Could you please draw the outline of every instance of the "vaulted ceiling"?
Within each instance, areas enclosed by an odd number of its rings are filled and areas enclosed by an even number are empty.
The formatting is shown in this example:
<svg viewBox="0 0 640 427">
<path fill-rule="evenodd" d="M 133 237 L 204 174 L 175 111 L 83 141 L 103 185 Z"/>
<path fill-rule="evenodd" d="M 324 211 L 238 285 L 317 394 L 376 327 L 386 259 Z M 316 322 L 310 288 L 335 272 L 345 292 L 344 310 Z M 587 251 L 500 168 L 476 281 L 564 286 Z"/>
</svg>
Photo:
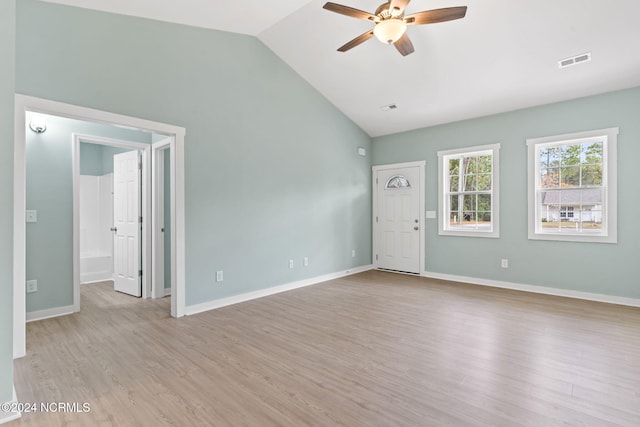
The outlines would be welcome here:
<svg viewBox="0 0 640 427">
<path fill-rule="evenodd" d="M 468 6 L 466 18 L 442 23 L 409 27 L 407 31 L 415 48 L 414 54 L 403 57 L 394 48 L 372 39 L 344 53 L 335 51 L 338 47 L 371 28 L 373 23 L 326 11 L 322 7 L 326 0 L 241 0 L 233 1 L 211 0 L 48 0 L 56 3 L 246 34 L 256 36 L 313 86 L 371 136 L 378 136 L 636 86 L 640 86 L 640 3 L 636 0 L 412 0 L 406 10 L 407 14 L 443 7 Z M 370 12 L 376 11 L 382 0 L 333 0 L 339 3 Z M 558 60 L 591 52 L 592 61 L 559 69 Z M 398 107 L 384 112 L 381 107 L 394 103 Z"/>
</svg>

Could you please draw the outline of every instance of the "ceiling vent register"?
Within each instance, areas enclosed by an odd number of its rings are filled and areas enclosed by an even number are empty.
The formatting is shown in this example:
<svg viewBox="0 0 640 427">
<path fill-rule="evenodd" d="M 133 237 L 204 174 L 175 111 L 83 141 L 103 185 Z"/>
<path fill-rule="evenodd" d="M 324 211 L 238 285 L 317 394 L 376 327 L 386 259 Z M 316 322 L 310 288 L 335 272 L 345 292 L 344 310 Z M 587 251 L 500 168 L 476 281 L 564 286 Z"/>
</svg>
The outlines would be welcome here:
<svg viewBox="0 0 640 427">
<path fill-rule="evenodd" d="M 558 62 L 559 68 L 564 68 L 582 63 L 587 62 L 591 60 L 591 53 L 584 53 L 579 55 L 563 59 L 559 61 Z"/>
</svg>

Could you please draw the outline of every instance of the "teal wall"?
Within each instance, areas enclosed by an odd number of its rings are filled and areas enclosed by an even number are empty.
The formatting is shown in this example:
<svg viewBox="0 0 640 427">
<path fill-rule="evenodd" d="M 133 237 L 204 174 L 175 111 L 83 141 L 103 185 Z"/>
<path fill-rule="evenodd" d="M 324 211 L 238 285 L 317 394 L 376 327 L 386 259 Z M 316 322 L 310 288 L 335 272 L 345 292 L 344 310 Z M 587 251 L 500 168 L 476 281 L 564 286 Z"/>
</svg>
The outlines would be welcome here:
<svg viewBox="0 0 640 427">
<path fill-rule="evenodd" d="M 113 172 L 113 156 L 116 154 L 128 151 L 128 149 L 89 143 L 80 143 L 80 175 L 102 176 Z M 149 134 L 142 134 L 144 142 L 148 142 Z"/>
<path fill-rule="evenodd" d="M 371 227 L 370 159 L 357 156 L 356 147 L 370 148 L 370 138 L 254 37 L 104 13 L 31 0 L 23 0 L 17 6 L 16 92 L 180 126 L 187 128 L 185 148 L 186 214 L 186 303 L 190 305 L 295 281 L 370 263 Z M 214 283 L 216 269 L 225 271 L 224 283 Z M 308 268 L 300 267 L 304 255 L 311 259 Z M 288 269 L 288 259 L 295 259 L 295 269 Z M 45 248 L 57 248 L 60 243 L 52 241 Z M 351 258 L 351 249 L 356 249 L 357 257 Z"/>
<path fill-rule="evenodd" d="M 640 88 L 633 89 L 532 108 L 377 138 L 373 140 L 373 165 L 418 160 L 427 160 L 426 210 L 437 210 L 437 151 L 493 143 L 501 143 L 500 160 L 500 239 L 439 236 L 436 220 L 427 220 L 426 239 L 426 270 L 432 272 L 496 280 L 636 298 L 640 298 L 638 279 L 640 275 L 640 228 L 637 221 L 640 208 L 637 186 L 637 160 L 640 156 Z M 529 241 L 527 235 L 527 138 L 549 136 L 619 126 L 618 150 L 618 244 Z M 509 269 L 500 268 L 500 258 L 509 258 Z"/>
<path fill-rule="evenodd" d="M 8 153 L 13 153 L 13 141 L 15 61 L 15 0 L 0 0 L 0 151 L 4 154 L 0 155 L 0 298 L 0 403 L 12 400 L 13 370 L 13 271 L 13 156 Z"/>
<path fill-rule="evenodd" d="M 36 134 L 26 128 L 26 207 L 37 211 L 38 222 L 26 224 L 26 272 L 27 280 L 38 280 L 38 292 L 26 294 L 27 312 L 67 306 L 73 304 L 72 248 L 72 214 L 73 210 L 72 173 L 72 132 L 138 142 L 148 143 L 152 140 L 150 134 L 116 127 L 56 117 L 48 116 L 46 133 Z M 101 158 L 94 163 L 102 165 Z M 27 114 L 27 123 L 32 115 Z M 103 154 L 100 148 L 99 157 Z"/>
<path fill-rule="evenodd" d="M 102 147 L 99 145 L 88 143 L 80 143 L 80 175 L 102 176 Z"/>
</svg>

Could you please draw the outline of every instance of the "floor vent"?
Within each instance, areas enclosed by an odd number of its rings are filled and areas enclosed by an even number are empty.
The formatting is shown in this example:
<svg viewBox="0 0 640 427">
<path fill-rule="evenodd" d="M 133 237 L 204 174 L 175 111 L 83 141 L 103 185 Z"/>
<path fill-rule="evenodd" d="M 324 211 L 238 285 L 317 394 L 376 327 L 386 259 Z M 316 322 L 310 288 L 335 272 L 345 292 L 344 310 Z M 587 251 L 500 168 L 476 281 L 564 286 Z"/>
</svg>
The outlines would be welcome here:
<svg viewBox="0 0 640 427">
<path fill-rule="evenodd" d="M 590 61 L 591 59 L 591 53 L 589 52 L 572 57 L 563 59 L 559 61 L 558 60 L 558 64 L 559 68 L 565 68 L 574 65 Z"/>
</svg>

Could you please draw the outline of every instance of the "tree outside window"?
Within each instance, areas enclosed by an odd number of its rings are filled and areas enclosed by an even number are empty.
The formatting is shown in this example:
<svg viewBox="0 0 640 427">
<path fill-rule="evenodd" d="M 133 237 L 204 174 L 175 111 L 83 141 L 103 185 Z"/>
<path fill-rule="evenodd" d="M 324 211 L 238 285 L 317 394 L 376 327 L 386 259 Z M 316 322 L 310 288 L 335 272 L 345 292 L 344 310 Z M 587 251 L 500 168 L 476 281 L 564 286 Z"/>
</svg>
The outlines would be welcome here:
<svg viewBox="0 0 640 427">
<path fill-rule="evenodd" d="M 440 234 L 498 237 L 497 216 L 497 165 L 499 144 L 458 150 L 443 151 L 438 153 L 441 182 L 439 199 L 443 218 L 440 222 Z"/>
</svg>

